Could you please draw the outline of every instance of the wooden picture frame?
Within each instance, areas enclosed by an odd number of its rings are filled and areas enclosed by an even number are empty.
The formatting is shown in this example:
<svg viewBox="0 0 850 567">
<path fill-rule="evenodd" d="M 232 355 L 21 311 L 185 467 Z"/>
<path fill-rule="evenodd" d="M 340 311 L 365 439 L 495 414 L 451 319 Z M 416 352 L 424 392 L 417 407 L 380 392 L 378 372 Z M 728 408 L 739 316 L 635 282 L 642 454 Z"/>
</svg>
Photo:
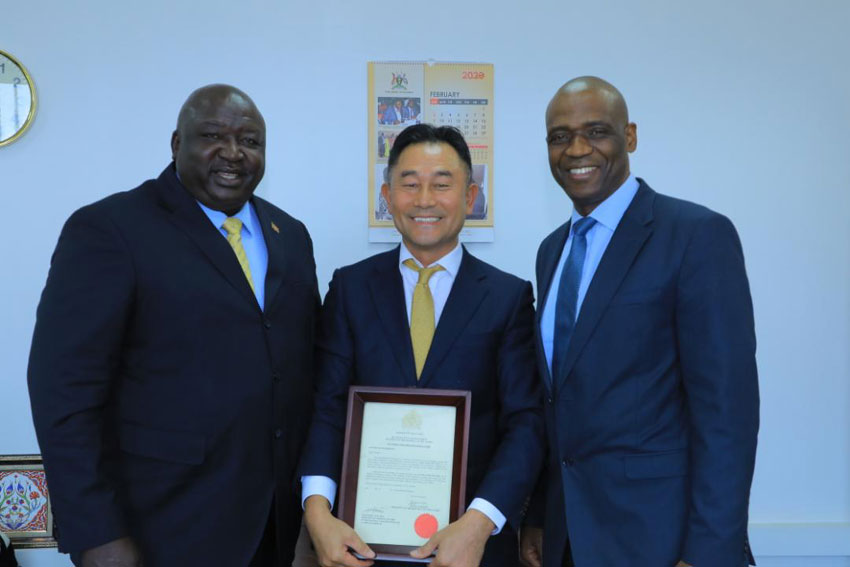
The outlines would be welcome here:
<svg viewBox="0 0 850 567">
<path fill-rule="evenodd" d="M 51 503 L 41 455 L 0 455 L 0 529 L 11 541 L 17 549 L 42 548 L 57 547 L 57 542 L 54 536 L 54 523 Z"/>
<path fill-rule="evenodd" d="M 427 406 L 445 406 L 455 408 L 454 416 L 449 514 L 448 521 L 455 522 L 465 512 L 466 473 L 471 401 L 471 393 L 467 391 L 408 388 L 394 388 L 351 386 L 349 391 L 343 462 L 337 509 L 337 516 L 351 526 L 355 526 L 361 457 L 364 410 L 367 403 L 413 405 L 427 409 Z M 389 559 L 397 561 L 415 561 L 408 554 L 419 545 L 409 545 L 371 542 L 363 538 L 380 559 Z M 419 534 L 423 539 L 422 543 L 428 540 L 426 536 Z"/>
</svg>

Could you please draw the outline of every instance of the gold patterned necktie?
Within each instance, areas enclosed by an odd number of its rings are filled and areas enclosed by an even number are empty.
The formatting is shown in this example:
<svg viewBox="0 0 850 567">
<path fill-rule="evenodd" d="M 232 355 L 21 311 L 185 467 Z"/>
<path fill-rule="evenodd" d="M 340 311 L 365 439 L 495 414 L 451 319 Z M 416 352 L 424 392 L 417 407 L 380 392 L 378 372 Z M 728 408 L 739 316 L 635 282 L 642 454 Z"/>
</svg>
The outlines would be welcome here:
<svg viewBox="0 0 850 567">
<path fill-rule="evenodd" d="M 253 292 L 254 290 L 254 285 L 246 252 L 243 246 L 241 236 L 242 222 L 239 218 L 233 217 L 228 217 L 224 222 L 222 226 L 227 232 L 227 240 L 234 252 Z"/>
<path fill-rule="evenodd" d="M 435 265 L 425 268 L 420 268 L 412 258 L 408 258 L 402 264 L 418 272 L 419 277 L 413 293 L 410 321 L 410 330 L 416 369 L 417 381 L 421 375 L 433 338 L 435 327 L 435 312 L 433 298 L 428 283 L 430 278 L 435 272 L 445 270 L 441 265 Z"/>
</svg>

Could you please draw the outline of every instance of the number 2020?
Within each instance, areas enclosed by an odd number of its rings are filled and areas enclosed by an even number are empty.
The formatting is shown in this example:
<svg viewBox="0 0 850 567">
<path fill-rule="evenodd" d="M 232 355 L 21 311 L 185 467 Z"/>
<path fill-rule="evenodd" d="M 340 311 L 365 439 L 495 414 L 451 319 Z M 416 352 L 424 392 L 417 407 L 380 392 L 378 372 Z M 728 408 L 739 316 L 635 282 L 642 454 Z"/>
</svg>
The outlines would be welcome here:
<svg viewBox="0 0 850 567">
<path fill-rule="evenodd" d="M 477 80 L 484 79 L 485 75 L 483 72 L 475 71 L 462 71 L 462 79 Z"/>
</svg>

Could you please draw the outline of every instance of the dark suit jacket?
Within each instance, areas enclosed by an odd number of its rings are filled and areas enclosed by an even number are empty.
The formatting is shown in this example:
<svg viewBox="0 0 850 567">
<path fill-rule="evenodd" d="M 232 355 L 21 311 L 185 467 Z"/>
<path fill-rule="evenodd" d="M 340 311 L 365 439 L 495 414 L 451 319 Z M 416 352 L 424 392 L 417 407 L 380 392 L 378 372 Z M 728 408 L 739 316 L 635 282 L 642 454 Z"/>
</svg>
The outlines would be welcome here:
<svg viewBox="0 0 850 567">
<path fill-rule="evenodd" d="M 417 384 L 402 280 L 399 271 L 399 248 L 335 271 L 323 309 L 319 348 L 316 411 L 300 469 L 303 475 L 325 475 L 339 482 L 343 449 L 347 394 L 350 385 L 459 389 L 472 391 L 467 484 L 467 504 L 475 497 L 482 497 L 498 508 L 510 522 L 497 537 L 490 537 L 482 565 L 517 565 L 516 526 L 542 461 L 544 443 L 540 391 L 534 363 L 533 330 L 533 297 L 530 283 L 500 271 L 464 251 L 462 262 L 441 316 L 420 380 Z"/>
<path fill-rule="evenodd" d="M 546 567 L 560 566 L 567 533 L 576 565 L 583 567 L 636 566 L 672 566 L 681 558 L 697 566 L 744 566 L 748 501 L 754 463 L 759 414 L 753 313 L 742 251 L 736 231 L 728 219 L 701 206 L 657 194 L 640 179 L 640 187 L 610 241 L 587 292 L 564 363 L 562 376 L 550 377 L 537 327 L 538 364 L 546 385 L 545 413 L 550 449 L 546 498 L 536 498 L 529 516 L 532 523 L 545 519 L 544 560 Z M 569 228 L 569 222 L 545 238 L 537 256 L 537 279 L 541 301 L 545 301 Z"/>
<path fill-rule="evenodd" d="M 60 236 L 38 310 L 28 374 L 34 421 L 46 468 L 62 551 L 75 553 L 129 534 L 140 544 L 146 565 L 247 565 L 257 547 L 275 496 L 278 536 L 285 555 L 293 552 L 301 516 L 293 474 L 308 425 L 312 392 L 314 327 L 319 301 L 310 239 L 304 225 L 259 197 L 252 198 L 268 249 L 265 308 L 262 312 L 230 246 L 177 179 L 172 164 L 156 179 L 78 210 L 70 217 Z"/>
</svg>

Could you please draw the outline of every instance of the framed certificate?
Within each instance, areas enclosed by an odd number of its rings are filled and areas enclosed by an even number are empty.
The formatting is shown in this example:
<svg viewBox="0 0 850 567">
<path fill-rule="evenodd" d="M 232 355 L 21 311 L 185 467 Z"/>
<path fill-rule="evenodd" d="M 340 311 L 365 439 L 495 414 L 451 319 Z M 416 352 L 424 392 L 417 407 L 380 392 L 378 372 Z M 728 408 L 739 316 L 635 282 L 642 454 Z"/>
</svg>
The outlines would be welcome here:
<svg viewBox="0 0 850 567">
<path fill-rule="evenodd" d="M 468 434 L 471 396 L 469 391 L 351 386 L 349 393 L 343 464 L 338 505 L 338 517 L 353 527 L 358 534 L 376 553 L 379 559 L 415 562 L 408 553 L 425 543 L 435 533 L 460 517 L 464 513 Z"/>
</svg>

